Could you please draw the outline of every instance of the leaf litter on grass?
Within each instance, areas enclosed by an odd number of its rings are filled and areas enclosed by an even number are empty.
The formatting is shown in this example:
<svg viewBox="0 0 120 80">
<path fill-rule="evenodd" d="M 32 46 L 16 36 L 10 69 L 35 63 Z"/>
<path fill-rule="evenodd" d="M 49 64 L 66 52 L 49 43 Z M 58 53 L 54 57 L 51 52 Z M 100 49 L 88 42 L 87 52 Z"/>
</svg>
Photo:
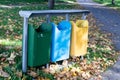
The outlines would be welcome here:
<svg viewBox="0 0 120 80">
<path fill-rule="evenodd" d="M 49 68 L 29 68 L 27 74 L 28 75 L 23 74 L 21 70 L 21 49 L 19 46 L 18 48 L 14 47 L 16 49 L 14 49 L 9 46 L 0 45 L 0 62 L 1 60 L 0 65 L 2 68 L 1 67 L 1 72 L 5 74 L 1 77 L 9 77 L 4 79 L 19 80 L 32 80 L 33 77 L 36 80 L 87 80 L 92 77 L 95 76 L 97 76 L 100 80 L 100 73 L 107 69 L 110 66 L 114 64 L 117 58 L 118 52 L 115 51 L 111 41 L 109 38 L 111 35 L 111 33 L 104 34 L 101 32 L 100 31 L 96 24 L 96 20 L 93 17 L 91 13 L 88 17 L 90 27 L 89 28 L 89 40 L 88 51 L 87 56 L 86 54 L 84 58 L 82 61 L 79 57 L 73 58 L 71 58 L 62 62 L 62 64 L 54 63 L 55 64 L 50 64 Z M 20 18 L 19 23 L 15 22 L 13 20 L 9 19 L 9 24 L 14 24 L 12 25 L 14 28 L 16 23 L 18 24 L 18 26 L 17 30 L 15 27 L 15 33 L 14 34 L 20 39 L 22 38 L 21 35 L 20 35 L 22 31 L 20 31 L 20 33 L 18 31 L 22 29 L 21 27 L 20 29 L 21 23 L 21 18 Z M 76 20 L 80 18 L 81 16 L 76 15 L 78 16 L 73 15 L 75 16 L 71 16 L 71 20 Z M 62 17 L 56 17 L 53 19 L 56 23 L 59 22 L 59 19 L 65 19 Z M 6 34 L 9 36 L 14 29 L 12 29 L 10 25 L 9 28 L 9 29 Z M 5 20 L 3 25 L 2 23 L 4 30 L 8 30 L 3 26 L 7 26 L 7 22 Z M 38 21 L 39 22 L 41 18 L 37 19 L 35 17 L 36 22 Z M 20 10 L 16 8 L 12 10 L 18 11 Z M 78 6 L 77 5 L 77 9 L 79 9 L 82 7 Z M 55 5 L 60 8 L 61 8 L 61 6 L 59 5 Z M 35 23 L 35 24 L 39 25 L 40 23 Z M 68 6 L 71 8 L 74 6 L 70 7 L 70 5 Z M 69 8 L 67 7 L 65 7 L 65 9 Z M 18 17 L 14 18 L 16 19 L 20 17 Z M 65 6 L 62 6 L 63 9 L 64 7 Z M 10 15 L 12 16 L 14 15 Z M 17 14 L 16 16 L 18 16 Z M 13 18 L 15 17 L 11 17 Z M 32 20 L 30 21 L 32 22 Z M 34 20 L 33 22 L 34 24 Z M 18 34 L 16 33 L 18 32 Z"/>
</svg>

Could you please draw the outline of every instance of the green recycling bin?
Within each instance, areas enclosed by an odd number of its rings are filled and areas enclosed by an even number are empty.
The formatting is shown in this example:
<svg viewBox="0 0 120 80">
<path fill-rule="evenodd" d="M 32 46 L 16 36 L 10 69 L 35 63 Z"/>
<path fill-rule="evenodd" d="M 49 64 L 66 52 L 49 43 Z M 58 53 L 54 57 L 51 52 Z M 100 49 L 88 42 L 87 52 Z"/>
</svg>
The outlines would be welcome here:
<svg viewBox="0 0 120 80">
<path fill-rule="evenodd" d="M 40 66 L 46 64 L 50 61 L 50 51 L 51 37 L 51 31 L 52 27 L 50 23 L 44 23 L 46 22 L 42 23 L 36 30 L 34 25 L 28 25 L 28 58 L 27 62 L 28 60 L 28 65 L 29 67 L 33 67 Z"/>
</svg>

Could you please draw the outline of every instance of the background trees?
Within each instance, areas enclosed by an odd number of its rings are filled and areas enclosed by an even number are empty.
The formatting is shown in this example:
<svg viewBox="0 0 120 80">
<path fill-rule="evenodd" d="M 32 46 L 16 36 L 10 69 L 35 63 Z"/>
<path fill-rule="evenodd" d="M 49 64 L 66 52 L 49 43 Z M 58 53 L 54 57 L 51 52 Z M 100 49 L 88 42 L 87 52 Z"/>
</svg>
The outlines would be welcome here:
<svg viewBox="0 0 120 80">
<path fill-rule="evenodd" d="M 112 2 L 112 5 L 115 5 L 115 0 L 112 0 L 111 4 Z"/>
<path fill-rule="evenodd" d="M 48 0 L 48 5 L 49 9 L 53 9 L 54 8 L 55 0 Z"/>
<path fill-rule="evenodd" d="M 102 3 L 108 4 L 113 6 L 117 4 L 118 5 L 120 0 L 92 0 L 98 2 L 104 4 Z"/>
</svg>

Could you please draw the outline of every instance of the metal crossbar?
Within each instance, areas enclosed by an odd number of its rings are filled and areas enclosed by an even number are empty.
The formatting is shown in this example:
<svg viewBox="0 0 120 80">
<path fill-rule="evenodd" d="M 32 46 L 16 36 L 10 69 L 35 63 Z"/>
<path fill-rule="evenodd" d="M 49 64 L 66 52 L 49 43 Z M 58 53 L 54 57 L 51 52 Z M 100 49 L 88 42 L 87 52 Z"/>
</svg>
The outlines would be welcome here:
<svg viewBox="0 0 120 80">
<path fill-rule="evenodd" d="M 66 20 L 69 21 L 69 15 L 74 14 L 82 14 L 82 19 L 86 19 L 87 14 L 88 14 L 91 12 L 87 10 L 39 10 L 37 11 L 19 11 L 20 16 L 24 18 L 23 29 L 23 36 L 22 51 L 22 70 L 24 73 L 27 72 L 27 49 L 28 45 L 27 47 L 28 35 L 28 20 L 30 17 L 45 16 L 46 16 L 47 22 L 50 22 L 50 16 L 55 15 L 65 15 L 66 16 Z"/>
<path fill-rule="evenodd" d="M 38 16 L 47 15 L 59 15 L 72 14 L 78 14 L 83 13 L 88 14 L 90 12 L 87 10 L 40 10 L 38 11 L 20 11 L 19 13 L 21 17 L 26 17 L 26 18 Z"/>
</svg>

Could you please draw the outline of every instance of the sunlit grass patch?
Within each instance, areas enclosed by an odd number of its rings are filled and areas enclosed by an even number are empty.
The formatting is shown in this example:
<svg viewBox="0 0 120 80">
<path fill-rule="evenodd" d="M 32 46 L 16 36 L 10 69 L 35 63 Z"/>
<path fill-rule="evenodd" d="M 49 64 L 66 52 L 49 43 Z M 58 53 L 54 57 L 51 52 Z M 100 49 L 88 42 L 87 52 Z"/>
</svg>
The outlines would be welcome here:
<svg viewBox="0 0 120 80">
<path fill-rule="evenodd" d="M 18 40 L 14 40 L 13 42 L 13 40 L 3 39 L 4 40 L 0 40 L 0 44 L 3 45 L 16 46 L 21 46 L 22 42 L 23 41 Z"/>
<path fill-rule="evenodd" d="M 15 40 L 3 39 L 1 40 L 0 38 L 0 54 L 4 54 L 2 53 L 9 54 L 9 53 L 14 51 L 17 52 L 21 52 L 22 45 L 22 41 L 20 40 Z"/>
</svg>

